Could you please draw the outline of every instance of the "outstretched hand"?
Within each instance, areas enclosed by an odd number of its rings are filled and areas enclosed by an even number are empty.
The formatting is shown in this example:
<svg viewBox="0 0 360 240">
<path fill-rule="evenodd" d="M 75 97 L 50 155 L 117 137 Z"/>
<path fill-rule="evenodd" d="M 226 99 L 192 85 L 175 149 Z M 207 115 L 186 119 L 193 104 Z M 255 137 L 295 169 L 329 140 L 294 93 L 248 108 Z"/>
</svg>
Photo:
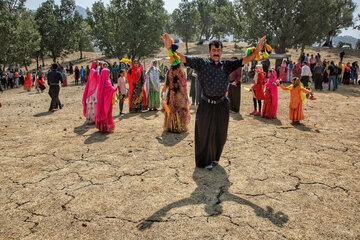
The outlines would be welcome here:
<svg viewBox="0 0 360 240">
<path fill-rule="evenodd" d="M 172 42 L 171 44 L 171 39 L 169 35 L 170 34 L 164 33 L 161 38 L 162 39 L 164 43 L 164 47 L 168 50 L 171 48 Z"/>
<path fill-rule="evenodd" d="M 256 47 L 256 51 L 255 49 L 256 52 L 260 52 L 264 46 L 264 42 L 266 38 L 266 36 L 264 36 L 264 37 L 260 39 Z"/>
</svg>

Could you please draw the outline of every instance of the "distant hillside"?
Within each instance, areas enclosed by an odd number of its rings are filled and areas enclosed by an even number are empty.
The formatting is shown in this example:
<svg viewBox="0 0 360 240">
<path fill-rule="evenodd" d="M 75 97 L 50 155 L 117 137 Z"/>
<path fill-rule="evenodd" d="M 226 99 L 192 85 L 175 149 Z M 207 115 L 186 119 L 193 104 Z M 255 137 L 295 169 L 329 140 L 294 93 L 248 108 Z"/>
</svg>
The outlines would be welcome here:
<svg viewBox="0 0 360 240">
<path fill-rule="evenodd" d="M 87 16 L 86 11 L 86 9 L 80 6 L 76 6 L 75 11 L 76 11 L 84 18 L 88 17 Z"/>
<path fill-rule="evenodd" d="M 336 47 L 339 42 L 351 43 L 349 44 L 351 44 L 353 49 L 354 49 L 356 45 L 357 39 L 351 36 L 337 36 L 333 38 L 333 46 Z"/>
</svg>

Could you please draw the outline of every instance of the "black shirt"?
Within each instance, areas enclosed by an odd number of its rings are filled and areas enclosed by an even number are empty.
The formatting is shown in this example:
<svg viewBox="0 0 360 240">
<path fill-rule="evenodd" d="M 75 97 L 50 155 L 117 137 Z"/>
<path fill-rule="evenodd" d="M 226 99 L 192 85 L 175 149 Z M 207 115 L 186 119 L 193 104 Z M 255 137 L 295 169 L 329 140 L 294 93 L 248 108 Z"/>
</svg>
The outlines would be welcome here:
<svg viewBox="0 0 360 240">
<path fill-rule="evenodd" d="M 52 71 L 49 71 L 47 76 L 48 80 L 48 85 L 59 85 L 59 82 L 63 83 L 63 81 L 61 73 L 55 70 L 50 70 Z"/>
<path fill-rule="evenodd" d="M 198 79 L 205 95 L 209 97 L 220 97 L 225 95 L 228 89 L 229 81 L 229 75 L 238 68 L 243 66 L 242 59 L 232 60 L 220 60 L 217 65 L 212 59 L 208 58 L 191 57 L 185 56 L 186 60 L 186 65 L 196 70 L 198 75 Z"/>
</svg>

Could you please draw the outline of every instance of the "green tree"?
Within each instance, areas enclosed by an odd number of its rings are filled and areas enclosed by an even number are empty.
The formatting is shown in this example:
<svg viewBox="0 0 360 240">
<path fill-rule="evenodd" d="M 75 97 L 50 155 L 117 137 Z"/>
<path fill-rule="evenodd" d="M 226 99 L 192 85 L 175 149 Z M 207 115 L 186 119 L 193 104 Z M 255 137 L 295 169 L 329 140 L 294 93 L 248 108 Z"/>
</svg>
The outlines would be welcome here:
<svg viewBox="0 0 360 240">
<path fill-rule="evenodd" d="M 4 66 L 24 65 L 26 68 L 30 63 L 35 51 L 38 49 L 39 43 L 39 37 L 34 20 L 33 14 L 24 8 L 24 1 L 7 0 L 7 1 L 0 1 L 0 38 L 1 42 L 0 49 L 1 54 L 0 57 L 0 64 Z"/>
<path fill-rule="evenodd" d="M 75 8 L 75 0 L 61 0 L 61 5 L 59 6 L 55 4 L 54 0 L 48 0 L 42 4 L 37 10 L 35 19 L 39 27 L 39 31 L 41 36 L 41 50 L 47 50 L 50 56 L 53 60 L 55 62 L 58 57 L 66 56 L 67 54 L 71 52 L 73 48 L 71 39 L 74 26 L 74 19 L 73 19 Z"/>
<path fill-rule="evenodd" d="M 175 33 L 180 36 L 185 43 L 186 45 L 186 54 L 188 54 L 188 42 L 192 40 L 196 34 L 198 29 L 197 28 L 200 17 L 194 3 L 187 0 L 182 0 L 180 4 L 179 3 L 179 8 L 176 8 L 172 14 L 172 16 L 174 27 Z"/>
<path fill-rule="evenodd" d="M 87 10 L 88 16 L 87 20 L 91 28 L 91 34 L 96 45 L 109 57 L 116 57 L 120 59 L 125 56 L 132 59 L 140 59 L 144 57 L 153 55 L 162 46 L 161 35 L 164 31 L 168 17 L 164 8 L 164 2 L 160 0 L 113 0 L 106 8 L 102 2 L 95 2 L 91 10 Z"/>
<path fill-rule="evenodd" d="M 40 48 L 40 35 L 38 31 L 33 13 L 29 11 L 23 11 L 18 19 L 17 31 L 14 35 L 14 39 L 16 47 L 14 53 L 16 56 L 16 63 L 25 66 L 26 70 L 29 65 L 31 64 L 32 60 L 36 54 L 36 53 Z"/>
<path fill-rule="evenodd" d="M 334 37 L 340 33 L 340 29 L 349 27 L 353 25 L 353 13 L 356 7 L 356 4 L 351 0 L 330 0 L 328 6 L 328 10 L 326 15 L 328 18 L 323 27 L 328 30 L 326 37 L 326 43 L 329 44 L 330 40 Z"/>
<path fill-rule="evenodd" d="M 74 26 L 75 26 L 72 34 L 71 35 L 71 41 L 73 42 L 73 46 L 75 51 L 80 51 L 80 59 L 84 58 L 83 57 L 82 55 L 83 51 L 94 51 L 94 50 L 90 35 L 90 27 L 88 24 L 78 12 L 75 12 L 74 17 Z"/>
<path fill-rule="evenodd" d="M 310 45 L 319 40 L 324 38 L 334 28 L 338 29 L 347 26 L 345 22 L 346 17 L 342 16 L 341 24 L 335 24 L 337 27 L 331 26 L 333 18 L 337 18 L 336 11 L 329 11 L 334 8 L 333 2 L 338 2 L 347 3 L 350 7 L 352 0 L 325 0 L 321 1 L 299 0 L 285 0 L 281 1 L 263 0 L 235 0 L 235 8 L 238 16 L 242 17 L 246 23 L 243 25 L 242 34 L 243 38 L 250 43 L 254 43 L 262 36 L 267 35 L 268 41 L 277 53 L 285 53 L 287 48 L 304 48 L 305 45 Z M 344 14 L 351 13 L 351 8 L 349 11 L 341 10 Z M 341 7 L 335 8 L 338 12 Z M 277 60 L 277 65 L 280 63 Z"/>
<path fill-rule="evenodd" d="M 199 40 L 203 39 L 203 38 L 207 39 L 211 39 L 212 28 L 214 21 L 214 15 L 212 14 L 215 10 L 214 1 L 212 0 L 195 0 L 194 3 L 196 4 L 197 10 L 199 13 Z"/>
</svg>

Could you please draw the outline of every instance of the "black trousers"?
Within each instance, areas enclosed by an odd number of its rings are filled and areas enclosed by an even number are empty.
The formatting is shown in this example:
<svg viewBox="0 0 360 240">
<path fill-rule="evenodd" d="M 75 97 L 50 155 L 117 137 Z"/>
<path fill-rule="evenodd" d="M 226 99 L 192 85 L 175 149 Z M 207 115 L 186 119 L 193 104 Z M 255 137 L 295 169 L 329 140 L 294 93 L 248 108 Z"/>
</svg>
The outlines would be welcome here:
<svg viewBox="0 0 360 240">
<path fill-rule="evenodd" d="M 50 111 L 54 109 L 61 108 L 61 103 L 59 98 L 60 86 L 56 85 L 50 85 L 49 90 L 49 94 L 51 98 L 51 102 L 49 110 Z"/>
<path fill-rule="evenodd" d="M 238 84 L 234 86 L 235 85 L 229 85 L 228 94 L 229 99 L 230 103 L 230 110 L 235 112 L 239 112 L 240 111 L 241 93 L 241 83 L 238 83 Z"/>
<path fill-rule="evenodd" d="M 195 159 L 197 167 L 205 167 L 212 164 L 213 161 L 219 161 L 221 154 L 227 138 L 228 127 L 229 123 L 229 101 L 226 97 L 223 102 L 216 104 L 207 103 L 205 100 L 201 100 L 196 114 L 195 127 Z"/>
</svg>

